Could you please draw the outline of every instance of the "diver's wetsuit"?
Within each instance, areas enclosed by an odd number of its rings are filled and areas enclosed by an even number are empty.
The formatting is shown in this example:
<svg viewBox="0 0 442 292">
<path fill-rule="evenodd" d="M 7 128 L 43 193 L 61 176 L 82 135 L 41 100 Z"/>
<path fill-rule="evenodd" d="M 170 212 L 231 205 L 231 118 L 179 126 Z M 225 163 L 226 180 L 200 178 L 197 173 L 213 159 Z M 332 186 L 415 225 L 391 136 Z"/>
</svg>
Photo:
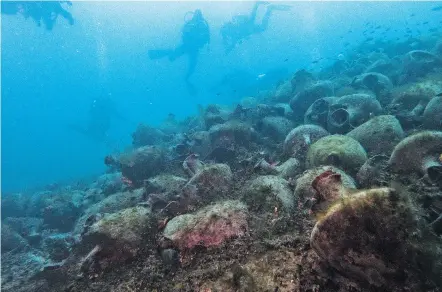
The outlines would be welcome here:
<svg viewBox="0 0 442 292">
<path fill-rule="evenodd" d="M 66 3 L 71 6 L 73 4 L 69 1 L 59 1 L 61 2 L 53 1 L 1 1 L 2 14 L 13 15 L 21 13 L 25 18 L 32 18 L 36 22 L 37 26 L 41 26 L 41 22 L 42 20 L 47 30 L 51 30 L 53 27 L 58 16 L 60 15 L 69 21 L 70 24 L 73 25 L 74 21 L 72 14 L 70 13 L 61 6 L 61 3 Z"/>
<path fill-rule="evenodd" d="M 221 29 L 221 33 L 226 53 L 230 52 L 237 44 L 242 42 L 242 40 L 254 34 L 260 33 L 264 31 L 268 28 L 270 16 L 274 10 L 288 10 L 289 7 L 284 5 L 269 5 L 266 11 L 260 24 L 256 24 L 255 22 L 259 5 L 264 4 L 269 4 L 266 2 L 256 2 L 249 16 L 243 15 L 238 15 L 233 17 L 232 21 L 224 24 Z"/>
<path fill-rule="evenodd" d="M 185 24 L 182 30 L 182 43 L 177 48 L 173 49 L 153 50 L 149 50 L 149 57 L 152 59 L 157 59 L 165 57 L 168 57 L 171 62 L 185 54 L 187 54 L 189 58 L 189 64 L 185 79 L 188 80 L 195 70 L 198 58 L 199 50 L 210 42 L 210 38 L 209 27 L 206 21 L 198 10 L 194 14 L 193 18 Z"/>
</svg>

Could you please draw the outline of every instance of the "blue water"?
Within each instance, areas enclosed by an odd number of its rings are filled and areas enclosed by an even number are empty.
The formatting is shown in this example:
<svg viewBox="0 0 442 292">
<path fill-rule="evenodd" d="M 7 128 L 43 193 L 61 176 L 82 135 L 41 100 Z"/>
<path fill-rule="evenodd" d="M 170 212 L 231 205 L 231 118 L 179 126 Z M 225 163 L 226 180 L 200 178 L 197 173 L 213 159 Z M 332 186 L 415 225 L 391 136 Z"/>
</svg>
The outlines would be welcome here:
<svg viewBox="0 0 442 292">
<path fill-rule="evenodd" d="M 239 101 L 240 97 L 230 93 L 217 94 L 211 89 L 224 75 L 236 70 L 245 70 L 256 76 L 275 68 L 286 68 L 290 73 L 302 68 L 317 71 L 337 58 L 339 54 L 346 55 L 366 38 L 362 34 L 367 21 L 392 28 L 386 36 L 389 39 L 403 38 L 405 28 L 410 27 L 415 35 L 425 32 L 420 23 L 428 20 L 427 27 L 440 26 L 441 13 L 430 10 L 439 3 L 388 2 L 354 3 L 329 2 L 325 3 L 292 2 L 290 11 L 273 13 L 268 31 L 252 36 L 234 49 L 229 55 L 225 56 L 219 31 L 222 24 L 238 14 L 248 14 L 254 2 L 147 2 L 74 2 L 72 7 L 63 6 L 73 15 L 75 22 L 72 26 L 60 16 L 51 32 L 20 15 L 2 15 L 1 45 L 2 55 L 2 75 L 1 79 L 2 113 L 2 191 L 15 191 L 37 187 L 56 182 L 73 181 L 104 172 L 103 157 L 108 153 L 122 151 L 131 145 L 131 134 L 139 122 L 157 126 L 172 112 L 179 120 L 197 113 L 197 105 L 210 103 L 229 104 Z M 172 62 L 165 60 L 150 60 L 146 53 L 150 49 L 177 45 L 180 41 L 180 32 L 186 12 L 200 8 L 210 27 L 211 44 L 202 50 L 196 70 L 191 79 L 198 91 L 197 95 L 190 95 L 183 79 L 188 64 L 185 57 Z M 86 123 L 91 102 L 101 96 L 110 97 L 122 119 L 114 116 L 106 143 L 95 141 L 69 129 L 69 125 Z M 311 62 L 321 58 L 326 58 L 316 64 Z"/>
</svg>

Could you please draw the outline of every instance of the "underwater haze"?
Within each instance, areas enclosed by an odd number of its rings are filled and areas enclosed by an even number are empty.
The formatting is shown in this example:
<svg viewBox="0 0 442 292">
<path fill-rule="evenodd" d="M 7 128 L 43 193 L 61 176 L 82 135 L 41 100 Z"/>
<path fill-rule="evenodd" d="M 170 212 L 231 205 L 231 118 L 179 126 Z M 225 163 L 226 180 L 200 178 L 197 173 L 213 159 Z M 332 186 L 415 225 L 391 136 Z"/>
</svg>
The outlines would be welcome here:
<svg viewBox="0 0 442 292">
<path fill-rule="evenodd" d="M 197 112 L 197 105 L 210 103 L 229 104 L 256 93 L 245 89 L 242 96 L 236 96 L 230 91 L 219 88 L 217 92 L 210 90 L 226 75 L 236 70 L 248 72 L 255 78 L 269 70 L 281 67 L 291 73 L 302 68 L 317 70 L 330 60 L 324 60 L 315 64 L 310 63 L 320 58 L 337 58 L 339 54 L 345 54 L 344 42 L 349 42 L 353 46 L 365 39 L 362 33 L 366 21 L 393 28 L 388 38 L 403 37 L 406 23 L 414 30 L 413 23 L 429 21 L 428 26 L 440 26 L 439 17 L 430 14 L 434 3 L 386 3 L 300 2 L 290 3 L 291 11 L 277 11 L 272 15 L 267 31 L 250 37 L 225 56 L 219 27 L 234 15 L 250 13 L 254 2 L 112 2 L 88 1 L 74 3 L 66 8 L 73 16 L 75 23 L 71 25 L 59 15 L 53 30 L 37 26 L 33 20 L 15 15 L 2 15 L 2 191 L 21 190 L 53 183 L 84 178 L 104 171 L 103 157 L 110 152 L 122 151 L 130 145 L 131 135 L 139 122 L 157 126 L 170 112 L 180 119 Z M 180 30 L 185 20 L 186 12 L 200 8 L 210 28 L 211 43 L 201 50 L 197 67 L 192 78 L 199 93 L 190 95 L 183 80 L 188 59 L 182 58 L 173 63 L 166 60 L 149 60 L 148 50 L 156 47 L 174 46 L 180 41 Z M 105 141 L 98 141 L 71 130 L 69 125 L 81 125 L 87 122 L 91 102 L 103 96 L 110 96 L 121 118 L 113 117 Z M 259 11 L 258 17 L 263 18 L 264 11 Z M 413 13 L 417 14 L 412 20 L 408 17 Z"/>
</svg>

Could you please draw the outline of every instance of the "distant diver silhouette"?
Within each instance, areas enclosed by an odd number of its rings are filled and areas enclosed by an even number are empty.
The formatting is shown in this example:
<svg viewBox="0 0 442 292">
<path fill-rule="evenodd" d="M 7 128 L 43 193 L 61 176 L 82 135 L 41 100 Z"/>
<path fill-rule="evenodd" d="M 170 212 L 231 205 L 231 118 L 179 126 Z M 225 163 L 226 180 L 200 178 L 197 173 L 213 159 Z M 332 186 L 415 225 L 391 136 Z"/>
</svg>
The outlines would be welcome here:
<svg viewBox="0 0 442 292">
<path fill-rule="evenodd" d="M 189 90 L 192 94 L 195 90 L 194 86 L 190 83 L 189 79 L 195 71 L 198 59 L 198 56 L 201 48 L 210 43 L 210 35 L 208 23 L 203 16 L 201 10 L 198 9 L 193 12 L 186 13 L 186 16 L 191 14 L 192 18 L 185 23 L 182 30 L 181 44 L 174 49 L 165 49 L 149 50 L 148 53 L 150 59 L 158 59 L 166 57 L 172 62 L 184 55 L 188 55 L 189 61 L 188 69 L 185 76 L 185 80 Z"/>
<path fill-rule="evenodd" d="M 86 126 L 76 125 L 69 125 L 68 128 L 83 135 L 88 138 L 94 141 L 109 144 L 109 138 L 108 133 L 111 127 L 111 122 L 114 117 L 124 119 L 117 111 L 115 105 L 110 97 L 102 97 L 94 100 L 90 107 L 88 120 Z"/>
<path fill-rule="evenodd" d="M 222 36 L 226 54 L 233 50 L 237 44 L 242 43 L 242 41 L 254 34 L 260 33 L 264 31 L 268 28 L 269 20 L 274 10 L 279 10 L 286 11 L 290 9 L 290 6 L 286 5 L 274 5 L 274 4 L 267 6 L 267 9 L 260 24 L 255 23 L 258 9 L 260 5 L 265 5 L 270 4 L 267 2 L 257 1 L 254 6 L 250 15 L 237 15 L 232 18 L 232 20 L 224 24 L 221 28 L 220 32 Z"/>
<path fill-rule="evenodd" d="M 15 15 L 22 14 L 26 18 L 32 18 L 38 26 L 41 26 L 42 21 L 47 30 L 52 30 L 58 16 L 59 15 L 68 20 L 69 24 L 74 25 L 74 19 L 71 13 L 70 13 L 61 6 L 62 3 L 66 3 L 67 5 L 72 6 L 72 1 L 1 1 L 1 13 L 7 15 Z"/>
</svg>

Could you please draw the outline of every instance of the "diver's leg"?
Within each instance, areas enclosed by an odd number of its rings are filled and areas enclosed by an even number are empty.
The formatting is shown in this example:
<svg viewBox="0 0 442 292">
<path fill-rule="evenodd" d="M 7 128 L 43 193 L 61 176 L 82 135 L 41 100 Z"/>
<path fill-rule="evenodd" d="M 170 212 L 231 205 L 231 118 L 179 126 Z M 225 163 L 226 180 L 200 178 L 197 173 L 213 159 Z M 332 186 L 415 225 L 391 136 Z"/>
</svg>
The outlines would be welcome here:
<svg viewBox="0 0 442 292">
<path fill-rule="evenodd" d="M 291 10 L 289 9 L 292 8 L 288 5 L 279 5 L 273 4 L 268 6 L 265 14 L 260 25 L 255 25 L 254 30 L 255 33 L 263 32 L 264 31 L 268 28 L 269 22 L 269 20 L 274 10 L 285 11 Z"/>
<path fill-rule="evenodd" d="M 258 25 L 258 24 L 254 26 L 254 32 L 257 33 L 265 31 L 268 27 L 270 17 L 273 11 L 274 10 L 270 7 L 268 7 L 264 16 L 262 20 L 261 24 Z"/>
<path fill-rule="evenodd" d="M 185 47 L 183 44 L 173 50 L 171 50 L 170 54 L 168 56 L 170 61 L 173 61 L 178 58 L 182 56 L 186 51 Z"/>
<path fill-rule="evenodd" d="M 249 20 L 252 24 L 255 21 L 257 13 L 257 10 L 260 4 L 261 4 L 258 0 L 254 5 L 251 13 L 249 17 Z"/>
<path fill-rule="evenodd" d="M 192 52 L 188 53 L 189 59 L 188 69 L 186 74 L 185 79 L 188 80 L 194 72 L 195 71 L 198 59 L 198 51 L 194 52 Z"/>
<path fill-rule="evenodd" d="M 66 10 L 64 9 L 60 6 L 59 10 L 58 11 L 61 16 L 69 21 L 69 24 L 72 25 L 74 24 L 74 20 L 72 14 Z"/>
</svg>

